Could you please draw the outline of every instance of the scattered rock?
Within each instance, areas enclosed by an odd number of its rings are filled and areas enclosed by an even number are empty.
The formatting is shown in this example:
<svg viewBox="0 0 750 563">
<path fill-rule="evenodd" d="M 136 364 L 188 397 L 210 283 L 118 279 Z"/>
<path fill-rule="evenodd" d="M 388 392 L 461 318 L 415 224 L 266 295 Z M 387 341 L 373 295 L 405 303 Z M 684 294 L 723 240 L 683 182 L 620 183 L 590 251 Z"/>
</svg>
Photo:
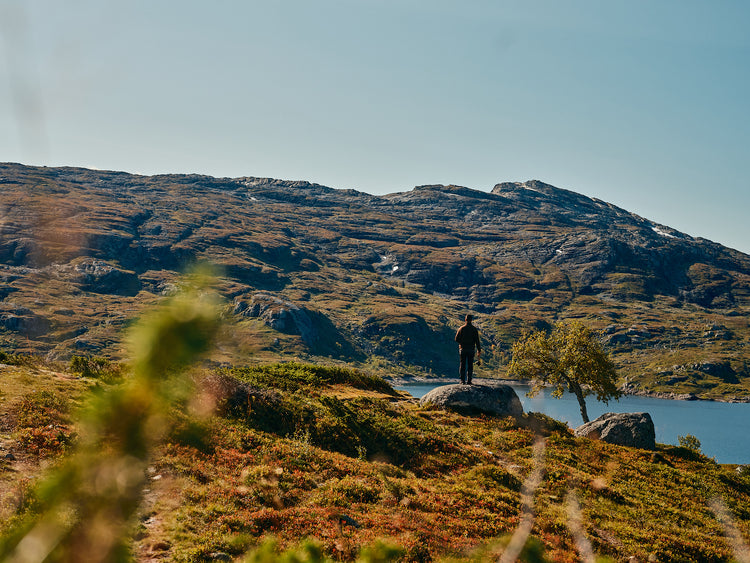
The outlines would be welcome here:
<svg viewBox="0 0 750 563">
<path fill-rule="evenodd" d="M 524 413 L 521 403 L 514 389 L 507 385 L 472 385 L 453 384 L 438 387 L 429 392 L 420 399 L 420 405 L 433 405 L 466 414 L 484 413 L 502 416 L 520 416 Z"/>
<path fill-rule="evenodd" d="M 70 264 L 50 266 L 56 276 L 70 281 L 78 285 L 82 290 L 96 293 L 133 296 L 137 294 L 141 287 L 138 277 L 135 272 L 119 268 L 106 261 L 89 257 L 73 260 Z"/>
<path fill-rule="evenodd" d="M 318 340 L 319 336 L 310 314 L 307 310 L 289 301 L 284 300 L 267 293 L 256 293 L 250 300 L 236 299 L 233 310 L 234 314 L 251 318 L 260 318 L 266 325 L 275 330 L 288 334 L 298 334 L 307 344 L 312 344 Z"/>
<path fill-rule="evenodd" d="M 159 541 L 155 543 L 154 543 L 151 548 L 153 552 L 160 552 L 169 551 L 171 548 L 171 544 L 167 541 Z"/>
<path fill-rule="evenodd" d="M 588 437 L 592 439 L 598 439 L 613 444 L 650 450 L 655 450 L 655 428 L 651 417 L 648 413 L 642 412 L 640 413 L 605 413 L 595 420 L 576 428 L 575 435 L 581 437 Z"/>
<path fill-rule="evenodd" d="M 46 334 L 51 329 L 51 322 L 47 319 L 34 313 L 29 309 L 22 307 L 17 307 L 7 311 L 0 312 L 0 328 L 10 331 L 17 332 L 29 338 L 34 338 Z"/>
<path fill-rule="evenodd" d="M 631 341 L 631 337 L 626 334 L 619 333 L 617 334 L 613 334 L 604 340 L 610 345 L 615 346 L 620 344 L 625 345 L 629 344 Z"/>
</svg>

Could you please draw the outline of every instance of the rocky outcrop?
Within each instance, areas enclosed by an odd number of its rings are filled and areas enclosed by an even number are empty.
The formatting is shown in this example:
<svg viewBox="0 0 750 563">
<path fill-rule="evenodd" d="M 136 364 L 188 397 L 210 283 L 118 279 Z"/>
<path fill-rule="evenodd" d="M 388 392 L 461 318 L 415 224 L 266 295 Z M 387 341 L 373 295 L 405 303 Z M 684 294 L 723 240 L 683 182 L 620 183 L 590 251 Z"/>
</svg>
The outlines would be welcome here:
<svg viewBox="0 0 750 563">
<path fill-rule="evenodd" d="M 431 405 L 465 414 L 473 414 L 482 413 L 500 416 L 520 416 L 524 413 L 521 403 L 513 388 L 507 385 L 469 385 L 455 384 L 438 387 L 429 392 L 420 399 L 420 405 Z"/>
<path fill-rule="evenodd" d="M 140 289 L 140 281 L 135 272 L 122 269 L 103 260 L 87 257 L 74 259 L 71 263 L 60 266 L 53 266 L 49 267 L 56 276 L 76 284 L 83 290 L 95 293 L 122 295 L 136 295 Z"/>
<path fill-rule="evenodd" d="M 266 293 L 259 293 L 252 296 L 250 301 L 243 299 L 236 299 L 233 312 L 238 315 L 250 318 L 259 318 L 269 327 L 280 332 L 291 334 L 298 334 L 307 344 L 312 344 L 319 338 L 310 314 L 306 310 L 290 302 Z"/>
<path fill-rule="evenodd" d="M 36 314 L 29 309 L 22 307 L 16 307 L 12 306 L 0 309 L 0 329 L 4 329 L 10 331 L 18 333 L 28 338 L 38 337 L 46 334 L 51 329 L 51 324 L 46 318 Z"/>
<path fill-rule="evenodd" d="M 575 429 L 575 435 L 581 437 L 587 437 L 604 441 L 613 444 L 649 450 L 655 449 L 655 428 L 651 417 L 648 413 L 643 412 L 639 413 L 606 413 L 594 420 Z"/>
</svg>

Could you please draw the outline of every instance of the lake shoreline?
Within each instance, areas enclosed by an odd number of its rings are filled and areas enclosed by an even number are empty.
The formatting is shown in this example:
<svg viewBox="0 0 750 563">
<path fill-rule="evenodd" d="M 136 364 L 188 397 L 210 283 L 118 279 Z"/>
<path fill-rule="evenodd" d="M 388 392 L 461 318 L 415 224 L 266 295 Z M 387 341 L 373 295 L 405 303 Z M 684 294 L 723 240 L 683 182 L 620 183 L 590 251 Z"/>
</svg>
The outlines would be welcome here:
<svg viewBox="0 0 750 563">
<path fill-rule="evenodd" d="M 750 397 L 739 397 L 733 396 L 721 398 L 703 398 L 691 393 L 659 392 L 630 389 L 623 390 L 623 395 L 644 397 L 668 400 L 696 402 L 697 401 L 736 404 L 743 404 L 750 403 Z M 384 377 L 391 386 L 402 386 L 412 384 L 442 384 L 446 385 L 460 383 L 458 378 L 416 376 Z M 479 384 L 531 385 L 531 380 L 524 380 L 497 378 L 473 378 Z"/>
</svg>

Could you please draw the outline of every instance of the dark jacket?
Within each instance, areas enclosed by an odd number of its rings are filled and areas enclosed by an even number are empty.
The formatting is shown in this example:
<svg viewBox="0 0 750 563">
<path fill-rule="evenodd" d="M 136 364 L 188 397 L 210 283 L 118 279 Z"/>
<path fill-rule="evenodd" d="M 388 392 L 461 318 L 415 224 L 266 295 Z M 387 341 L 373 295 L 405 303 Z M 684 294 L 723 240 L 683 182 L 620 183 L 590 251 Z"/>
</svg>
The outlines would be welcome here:
<svg viewBox="0 0 750 563">
<path fill-rule="evenodd" d="M 481 352 L 481 347 L 478 330 L 471 324 L 466 324 L 459 328 L 454 339 L 459 345 L 462 351 L 467 351 L 470 353 L 474 353 L 474 347 Z"/>
</svg>

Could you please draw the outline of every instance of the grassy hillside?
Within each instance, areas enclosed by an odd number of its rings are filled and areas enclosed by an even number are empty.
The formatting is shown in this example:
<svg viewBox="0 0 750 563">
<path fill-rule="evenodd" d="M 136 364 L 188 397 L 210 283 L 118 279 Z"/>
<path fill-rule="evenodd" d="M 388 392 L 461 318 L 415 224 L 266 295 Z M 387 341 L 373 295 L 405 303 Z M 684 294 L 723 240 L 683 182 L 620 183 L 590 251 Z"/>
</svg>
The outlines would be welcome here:
<svg viewBox="0 0 750 563">
<path fill-rule="evenodd" d="M 230 327 L 214 359 L 235 364 L 289 360 L 345 364 L 390 374 L 454 375 L 456 350 L 451 338 L 466 313 L 473 312 L 485 341 L 485 375 L 504 376 L 511 343 L 528 327 L 546 327 L 562 320 L 576 319 L 599 331 L 619 370 L 621 381 L 632 392 L 692 393 L 702 398 L 750 398 L 750 316 L 750 256 L 670 229 L 601 201 L 536 182 L 500 184 L 490 193 L 454 186 L 422 186 L 407 192 L 379 197 L 307 183 L 258 178 L 216 178 L 192 175 L 147 176 L 72 168 L 48 168 L 0 164 L 0 349 L 64 360 L 77 353 L 125 358 L 123 334 L 137 316 L 176 292 L 187 265 L 210 262 L 220 270 L 218 289 L 227 303 L 223 316 Z"/>
<path fill-rule="evenodd" d="M 534 520 L 525 560 L 579 561 L 577 541 L 589 544 L 597 555 L 621 561 L 730 561 L 734 555 L 716 513 L 724 503 L 744 538 L 750 538 L 750 473 L 722 465 L 684 448 L 663 444 L 653 453 L 574 437 L 563 425 L 541 415 L 526 415 L 520 419 L 466 416 L 421 407 L 374 376 L 346 368 L 286 363 L 193 371 L 193 392 L 164 408 L 163 428 L 169 431 L 152 444 L 135 518 L 127 527 L 127 546 L 136 561 L 274 560 L 275 550 L 298 549 L 301 541 L 310 540 L 302 561 L 322 560 L 311 553 L 337 560 L 495 561 L 524 518 L 523 494 L 533 499 Z M 100 397 L 117 392 L 133 377 L 102 365 L 83 374 L 58 366 L 6 357 L 0 375 L 4 381 L 0 400 L 0 502 L 0 527 L 7 540 L 43 511 L 50 480 L 38 479 L 65 466 L 83 439 L 77 410 L 89 391 Z M 529 490 L 537 469 L 544 468 L 538 488 Z M 569 501 L 574 492 L 580 512 Z"/>
</svg>

